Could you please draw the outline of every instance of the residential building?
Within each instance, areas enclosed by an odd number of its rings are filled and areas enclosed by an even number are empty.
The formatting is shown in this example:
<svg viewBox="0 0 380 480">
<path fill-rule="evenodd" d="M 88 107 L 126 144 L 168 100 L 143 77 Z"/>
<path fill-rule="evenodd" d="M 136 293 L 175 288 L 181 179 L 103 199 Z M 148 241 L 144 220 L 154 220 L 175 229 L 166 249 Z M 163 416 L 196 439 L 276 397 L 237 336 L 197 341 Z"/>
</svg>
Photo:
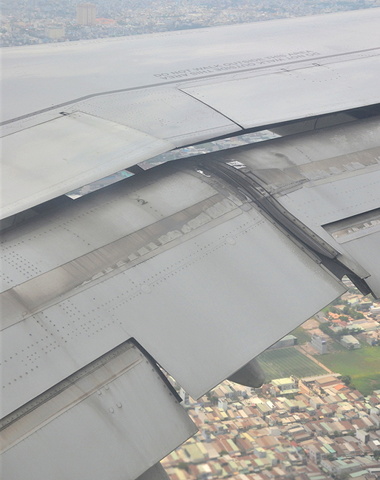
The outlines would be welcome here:
<svg viewBox="0 0 380 480">
<path fill-rule="evenodd" d="M 96 16 L 96 6 L 90 3 L 85 3 L 77 5 L 77 23 L 81 25 L 93 25 L 95 24 Z"/>
<path fill-rule="evenodd" d="M 354 336 L 350 335 L 345 335 L 341 337 L 340 341 L 341 345 L 350 350 L 357 349 L 361 347 L 360 343 Z"/>
<path fill-rule="evenodd" d="M 326 354 L 328 352 L 327 345 L 327 337 L 324 335 L 317 335 L 313 334 L 311 340 L 311 345 L 316 349 L 318 353 L 322 354 Z"/>
</svg>

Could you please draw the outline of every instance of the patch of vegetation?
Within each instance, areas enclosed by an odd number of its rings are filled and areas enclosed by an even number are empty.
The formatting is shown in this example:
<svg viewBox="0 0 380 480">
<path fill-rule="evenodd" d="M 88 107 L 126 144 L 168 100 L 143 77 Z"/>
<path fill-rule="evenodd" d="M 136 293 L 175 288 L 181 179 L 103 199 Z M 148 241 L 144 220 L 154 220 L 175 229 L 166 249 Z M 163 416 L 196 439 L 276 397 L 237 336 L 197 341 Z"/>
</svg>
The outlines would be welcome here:
<svg viewBox="0 0 380 480">
<path fill-rule="evenodd" d="M 336 352 L 318 357 L 319 361 L 335 372 L 351 378 L 352 385 L 364 395 L 370 394 L 373 390 L 380 389 L 380 347 L 363 347 L 363 348 L 351 351 L 348 350 Z"/>
<path fill-rule="evenodd" d="M 189 465 L 184 462 L 180 462 L 176 465 L 177 467 L 178 468 L 184 470 L 188 473 L 189 473 Z"/>
<path fill-rule="evenodd" d="M 269 381 L 276 378 L 288 377 L 292 375 L 301 378 L 309 376 L 325 374 L 326 371 L 307 357 L 292 347 L 278 349 L 268 350 L 259 355 L 258 360 L 265 373 L 266 381 Z"/>
<path fill-rule="evenodd" d="M 343 352 L 347 351 L 347 349 L 341 345 L 338 341 L 334 341 L 329 344 L 329 352 Z"/>
<path fill-rule="evenodd" d="M 332 304 L 326 307 L 322 310 L 326 316 L 330 312 L 335 314 L 342 315 L 350 317 L 356 320 L 365 318 L 365 316 L 360 312 L 355 309 L 357 308 L 352 307 L 348 302 L 341 299 L 338 299 Z M 335 305 L 344 305 L 343 309 L 336 308 L 334 305 L 335 302 Z"/>
<path fill-rule="evenodd" d="M 321 323 L 319 327 L 322 332 L 334 339 L 339 340 L 342 336 L 347 335 L 359 333 L 363 330 L 359 328 L 350 329 L 348 328 L 344 328 L 337 332 L 334 332 L 327 323 Z"/>
<path fill-rule="evenodd" d="M 374 390 L 380 390 L 380 374 L 372 374 L 366 376 L 358 377 L 354 378 L 351 386 L 356 389 L 360 391 L 365 396 L 372 394 Z"/>
</svg>

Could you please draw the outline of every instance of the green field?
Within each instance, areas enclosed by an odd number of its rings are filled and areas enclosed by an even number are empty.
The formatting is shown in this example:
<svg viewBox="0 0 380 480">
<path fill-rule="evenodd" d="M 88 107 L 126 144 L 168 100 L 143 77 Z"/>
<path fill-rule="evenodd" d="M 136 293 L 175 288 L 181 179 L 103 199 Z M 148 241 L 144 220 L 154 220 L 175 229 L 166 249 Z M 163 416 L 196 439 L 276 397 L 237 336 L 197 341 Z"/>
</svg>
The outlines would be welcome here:
<svg viewBox="0 0 380 480">
<path fill-rule="evenodd" d="M 346 350 L 319 356 L 318 360 L 333 371 L 344 375 L 348 375 L 352 378 L 352 383 L 359 391 L 365 395 L 369 394 L 374 390 L 380 389 L 380 347 L 371 347 L 367 346 L 357 350 L 350 351 Z"/>
<path fill-rule="evenodd" d="M 259 355 L 258 360 L 265 373 L 267 381 L 277 378 L 288 377 L 292 375 L 301 378 L 309 376 L 326 374 L 326 371 L 321 367 L 316 364 L 297 350 L 291 347 L 278 349 L 268 350 Z"/>
</svg>

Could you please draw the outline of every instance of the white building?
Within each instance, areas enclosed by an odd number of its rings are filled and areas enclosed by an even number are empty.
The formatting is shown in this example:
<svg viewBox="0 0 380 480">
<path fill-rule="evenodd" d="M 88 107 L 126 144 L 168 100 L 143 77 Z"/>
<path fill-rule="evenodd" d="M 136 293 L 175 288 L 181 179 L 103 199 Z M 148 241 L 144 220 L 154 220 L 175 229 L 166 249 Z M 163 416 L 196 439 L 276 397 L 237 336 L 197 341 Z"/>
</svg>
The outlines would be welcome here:
<svg viewBox="0 0 380 480">
<path fill-rule="evenodd" d="M 95 24 L 96 16 L 96 6 L 90 3 L 85 3 L 77 5 L 77 23 L 81 25 L 91 25 Z"/>
<path fill-rule="evenodd" d="M 348 349 L 357 349 L 361 347 L 360 343 L 354 336 L 350 335 L 344 335 L 346 336 L 342 336 L 340 341 L 341 345 Z"/>
<path fill-rule="evenodd" d="M 313 335 L 311 341 L 311 345 L 321 354 L 326 354 L 327 352 L 327 340 L 326 336 L 322 335 Z"/>
<path fill-rule="evenodd" d="M 63 26 L 49 26 L 51 27 L 46 27 L 45 32 L 48 37 L 53 40 L 58 40 L 64 38 L 65 34 L 65 27 Z"/>
</svg>

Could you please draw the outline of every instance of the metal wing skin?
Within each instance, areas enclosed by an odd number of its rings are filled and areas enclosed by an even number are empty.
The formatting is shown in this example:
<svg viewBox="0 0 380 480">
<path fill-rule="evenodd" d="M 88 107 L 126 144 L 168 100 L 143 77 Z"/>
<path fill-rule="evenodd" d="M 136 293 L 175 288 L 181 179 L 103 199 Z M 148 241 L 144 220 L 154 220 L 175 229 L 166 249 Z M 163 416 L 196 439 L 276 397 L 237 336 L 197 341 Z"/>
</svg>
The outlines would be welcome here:
<svg viewBox="0 0 380 480">
<path fill-rule="evenodd" d="M 243 25 L 75 43 L 8 48 L 2 51 L 2 141 L 4 181 L 0 217 L 5 218 L 159 154 L 174 148 L 238 132 L 375 104 L 380 102 L 379 76 L 380 8 L 362 11 Z"/>
<path fill-rule="evenodd" d="M 196 399 L 228 377 L 255 387 L 260 379 L 253 358 L 345 291 L 342 276 L 347 276 L 362 291 L 380 297 L 380 170 L 379 9 L 367 11 L 102 41 L 5 49 L 3 53 L 3 133 L 1 334 L 3 471 L 6 479 L 136 479 L 163 478 L 158 461 L 196 432 L 163 370 Z M 146 171 L 133 167 L 133 176 L 74 200 L 64 194 L 175 148 L 229 135 L 270 128 L 281 136 L 277 139 L 168 163 Z"/>
</svg>

